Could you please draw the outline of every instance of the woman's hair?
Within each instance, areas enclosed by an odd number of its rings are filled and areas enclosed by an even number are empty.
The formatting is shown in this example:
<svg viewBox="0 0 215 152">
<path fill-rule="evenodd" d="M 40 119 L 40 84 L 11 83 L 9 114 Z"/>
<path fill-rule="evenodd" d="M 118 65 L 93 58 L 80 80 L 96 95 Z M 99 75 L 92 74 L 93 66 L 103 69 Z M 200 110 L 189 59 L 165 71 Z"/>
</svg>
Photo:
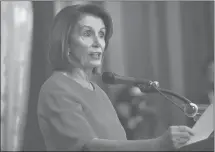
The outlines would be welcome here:
<svg viewBox="0 0 215 152">
<path fill-rule="evenodd" d="M 94 4 L 78 4 L 76 5 L 68 6 L 62 9 L 55 17 L 53 25 L 51 29 L 50 38 L 48 57 L 49 61 L 51 64 L 53 68 L 53 70 L 65 70 L 67 67 L 69 63 L 66 56 L 68 51 L 69 45 L 70 36 L 72 33 L 74 27 L 80 19 L 82 15 L 88 15 L 86 14 L 92 15 L 98 17 L 102 19 L 105 25 L 106 29 L 105 41 L 106 43 L 105 50 L 107 49 L 108 43 L 111 36 L 112 36 L 113 30 L 112 20 L 110 16 L 105 10 L 104 8 Z"/>
</svg>

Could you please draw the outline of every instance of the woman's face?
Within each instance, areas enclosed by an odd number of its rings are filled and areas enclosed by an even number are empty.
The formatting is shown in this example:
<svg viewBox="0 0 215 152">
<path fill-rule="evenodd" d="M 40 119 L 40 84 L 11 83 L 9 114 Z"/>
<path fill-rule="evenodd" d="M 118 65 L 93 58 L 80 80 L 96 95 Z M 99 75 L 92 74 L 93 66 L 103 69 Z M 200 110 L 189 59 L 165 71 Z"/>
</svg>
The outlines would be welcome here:
<svg viewBox="0 0 215 152">
<path fill-rule="evenodd" d="M 76 59 L 79 60 L 80 64 L 85 68 L 92 68 L 100 66 L 102 63 L 102 58 L 105 47 L 105 37 L 106 31 L 105 26 L 102 20 L 98 17 L 96 17 L 92 15 L 85 15 L 81 17 L 81 18 L 77 23 L 71 35 L 71 40 L 70 44 L 71 50 Z"/>
</svg>

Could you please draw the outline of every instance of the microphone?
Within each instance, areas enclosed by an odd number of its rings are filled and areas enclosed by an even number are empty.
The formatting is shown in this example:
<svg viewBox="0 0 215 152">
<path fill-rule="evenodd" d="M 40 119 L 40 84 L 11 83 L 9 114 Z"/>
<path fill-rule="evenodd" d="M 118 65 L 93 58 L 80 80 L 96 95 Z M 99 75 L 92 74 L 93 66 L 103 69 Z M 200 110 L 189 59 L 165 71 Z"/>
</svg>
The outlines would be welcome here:
<svg viewBox="0 0 215 152">
<path fill-rule="evenodd" d="M 112 72 L 103 72 L 102 77 L 102 81 L 107 84 L 120 84 L 135 85 L 139 84 L 149 86 L 149 87 L 153 85 L 155 85 L 157 88 L 158 86 L 159 85 L 157 81 L 154 82 L 149 80 L 142 79 L 138 79 L 131 77 L 126 77 L 118 75 Z"/>
</svg>

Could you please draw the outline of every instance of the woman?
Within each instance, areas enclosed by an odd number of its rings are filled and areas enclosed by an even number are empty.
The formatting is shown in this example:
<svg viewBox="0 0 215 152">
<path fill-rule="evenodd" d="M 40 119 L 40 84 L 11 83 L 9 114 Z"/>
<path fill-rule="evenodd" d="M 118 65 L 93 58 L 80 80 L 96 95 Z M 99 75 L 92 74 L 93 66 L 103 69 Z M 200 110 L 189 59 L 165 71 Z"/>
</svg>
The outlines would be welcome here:
<svg viewBox="0 0 215 152">
<path fill-rule="evenodd" d="M 126 134 L 109 99 L 102 89 L 97 85 L 90 81 L 91 74 L 96 72 L 101 65 L 103 58 L 103 54 L 107 48 L 109 40 L 112 34 L 112 25 L 111 18 L 105 10 L 95 5 L 90 4 L 82 5 L 68 6 L 60 11 L 55 18 L 51 33 L 51 37 L 49 57 L 51 63 L 54 69 L 52 76 L 42 85 L 39 96 L 38 107 L 38 117 L 40 128 L 44 138 L 47 150 L 105 150 L 109 150 L 113 151 L 122 150 L 129 150 L 133 151 L 140 150 L 170 150 L 181 146 L 188 141 L 192 132 L 188 127 L 182 126 L 171 127 L 161 136 L 155 139 L 130 141 L 126 139 Z"/>
</svg>

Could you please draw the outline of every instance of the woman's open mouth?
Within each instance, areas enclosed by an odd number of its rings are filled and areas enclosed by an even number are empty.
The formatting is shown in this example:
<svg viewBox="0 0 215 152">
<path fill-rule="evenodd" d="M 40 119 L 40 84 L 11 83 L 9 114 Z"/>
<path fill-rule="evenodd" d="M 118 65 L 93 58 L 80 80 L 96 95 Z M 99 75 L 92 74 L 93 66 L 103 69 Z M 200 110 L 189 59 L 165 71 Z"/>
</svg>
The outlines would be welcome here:
<svg viewBox="0 0 215 152">
<path fill-rule="evenodd" d="M 93 52 L 88 54 L 92 57 L 90 58 L 96 59 L 100 59 L 101 57 L 101 52 Z"/>
</svg>

